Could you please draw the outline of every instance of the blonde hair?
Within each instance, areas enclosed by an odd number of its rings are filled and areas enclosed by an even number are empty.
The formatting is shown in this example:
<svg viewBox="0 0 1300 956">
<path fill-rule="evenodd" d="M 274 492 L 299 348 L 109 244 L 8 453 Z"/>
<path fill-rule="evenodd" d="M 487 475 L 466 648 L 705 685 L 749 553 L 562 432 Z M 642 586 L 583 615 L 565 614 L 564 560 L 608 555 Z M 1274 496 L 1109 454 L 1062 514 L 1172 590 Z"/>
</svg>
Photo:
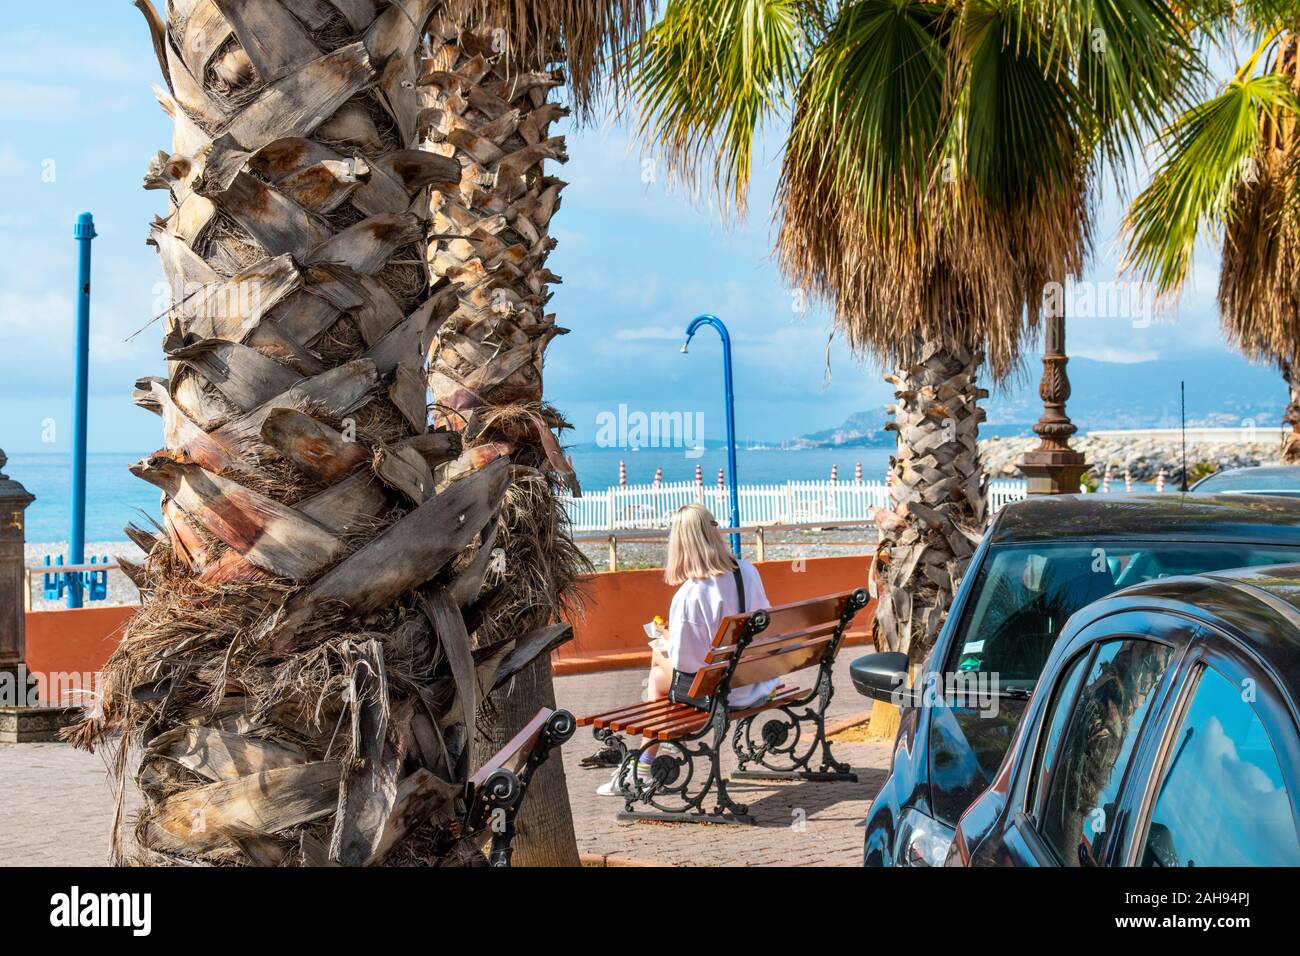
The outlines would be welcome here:
<svg viewBox="0 0 1300 956">
<path fill-rule="evenodd" d="M 664 580 L 669 584 L 676 586 L 689 579 L 705 579 L 731 572 L 739 565 L 729 552 L 715 521 L 709 511 L 702 504 L 689 504 L 677 510 L 672 518 Z"/>
</svg>

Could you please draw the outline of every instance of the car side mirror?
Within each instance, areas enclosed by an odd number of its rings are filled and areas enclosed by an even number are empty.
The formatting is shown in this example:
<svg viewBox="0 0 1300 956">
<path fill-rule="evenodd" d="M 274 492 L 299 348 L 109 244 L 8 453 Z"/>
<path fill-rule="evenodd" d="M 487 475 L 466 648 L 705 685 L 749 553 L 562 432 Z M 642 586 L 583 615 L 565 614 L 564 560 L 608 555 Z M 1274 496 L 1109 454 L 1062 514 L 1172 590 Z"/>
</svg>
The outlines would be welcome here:
<svg viewBox="0 0 1300 956">
<path fill-rule="evenodd" d="M 908 678 L 908 659 L 906 654 L 894 652 L 877 652 L 857 659 L 850 665 L 850 676 L 855 689 L 864 697 L 896 705 L 910 703 L 910 697 L 906 689 Z"/>
</svg>

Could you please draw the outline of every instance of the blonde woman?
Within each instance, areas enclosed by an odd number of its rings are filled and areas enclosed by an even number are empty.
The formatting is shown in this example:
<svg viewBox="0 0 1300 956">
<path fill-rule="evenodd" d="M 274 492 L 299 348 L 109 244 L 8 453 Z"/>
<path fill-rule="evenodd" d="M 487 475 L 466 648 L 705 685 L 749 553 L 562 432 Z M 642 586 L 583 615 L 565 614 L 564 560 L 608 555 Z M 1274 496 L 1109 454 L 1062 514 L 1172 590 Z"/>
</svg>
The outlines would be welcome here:
<svg viewBox="0 0 1300 956">
<path fill-rule="evenodd" d="M 690 504 L 676 511 L 672 518 L 665 575 L 666 582 L 679 587 L 670 605 L 666 653 L 654 650 L 647 688 L 647 701 L 669 699 L 707 709 L 708 701 L 692 699 L 688 694 L 696 671 L 703 665 L 724 616 L 770 608 L 759 573 L 750 562 L 732 557 L 712 515 L 702 504 Z M 731 689 L 727 702 L 731 708 L 749 707 L 769 696 L 779 682 L 774 679 L 760 683 Z M 642 782 L 649 781 L 649 766 L 658 750 L 647 741 L 635 771 Z M 621 795 L 623 791 L 617 769 L 613 779 L 596 791 L 603 795 Z"/>
</svg>

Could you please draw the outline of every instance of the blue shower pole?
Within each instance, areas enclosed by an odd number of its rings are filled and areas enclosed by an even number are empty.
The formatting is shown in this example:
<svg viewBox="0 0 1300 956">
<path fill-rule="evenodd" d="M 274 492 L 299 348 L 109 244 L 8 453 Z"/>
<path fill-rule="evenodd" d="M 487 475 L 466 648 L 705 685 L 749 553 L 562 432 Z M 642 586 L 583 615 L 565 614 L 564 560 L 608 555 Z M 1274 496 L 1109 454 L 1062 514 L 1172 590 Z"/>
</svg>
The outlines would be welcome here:
<svg viewBox="0 0 1300 956">
<path fill-rule="evenodd" d="M 96 235 L 92 213 L 86 212 L 79 216 L 74 229 L 74 236 L 79 245 L 78 293 L 73 418 L 73 445 L 72 452 L 70 564 L 77 566 L 85 563 L 85 532 L 88 402 L 89 329 L 91 282 L 92 242 Z M 67 608 L 81 608 L 83 601 L 83 583 L 85 579 L 81 571 L 68 574 Z"/>
<path fill-rule="evenodd" d="M 734 396 L 730 337 L 727 329 L 720 319 L 709 313 L 697 317 L 688 325 L 686 342 L 682 348 L 683 354 L 687 352 L 690 343 L 697 331 L 705 325 L 713 326 L 719 333 L 723 348 L 727 439 L 728 449 L 728 480 L 731 503 L 730 523 L 733 529 L 740 527 L 735 433 Z M 741 539 L 739 533 L 733 532 L 730 536 L 731 549 L 737 558 L 741 557 Z"/>
</svg>

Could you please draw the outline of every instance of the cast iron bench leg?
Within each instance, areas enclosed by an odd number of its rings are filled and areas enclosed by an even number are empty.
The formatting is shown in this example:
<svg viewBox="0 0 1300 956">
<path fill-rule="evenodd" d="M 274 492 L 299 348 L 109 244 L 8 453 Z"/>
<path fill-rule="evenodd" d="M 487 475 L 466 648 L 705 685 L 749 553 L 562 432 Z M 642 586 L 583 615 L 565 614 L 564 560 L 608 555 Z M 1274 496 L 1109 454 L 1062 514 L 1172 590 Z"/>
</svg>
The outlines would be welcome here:
<svg viewBox="0 0 1300 956">
<path fill-rule="evenodd" d="M 732 780 L 807 780 L 831 782 L 857 782 L 858 778 L 850 766 L 834 759 L 825 732 L 825 713 L 834 694 L 830 661 L 821 667 L 816 688 L 806 697 L 786 705 L 745 718 L 737 722 L 732 737 L 732 749 L 739 762 L 739 769 L 730 775 Z M 763 719 L 758 739 L 753 738 L 754 720 Z M 820 749 L 821 760 L 817 770 L 810 769 L 810 764 Z M 751 770 L 746 768 L 753 763 L 763 769 Z"/>
<path fill-rule="evenodd" d="M 720 752 L 726 738 L 729 721 L 723 707 L 713 713 L 708 724 L 695 734 L 658 743 L 659 750 L 650 767 L 650 780 L 644 784 L 636 779 L 635 770 L 645 745 L 629 751 L 620 768 L 620 777 L 625 787 L 625 809 L 617 815 L 620 820 L 694 823 L 753 824 L 747 806 L 734 802 L 728 794 L 720 765 Z M 711 792 L 717 794 L 713 813 L 705 811 L 705 804 Z M 707 774 L 700 785 L 695 784 L 697 769 L 707 765 Z"/>
</svg>

